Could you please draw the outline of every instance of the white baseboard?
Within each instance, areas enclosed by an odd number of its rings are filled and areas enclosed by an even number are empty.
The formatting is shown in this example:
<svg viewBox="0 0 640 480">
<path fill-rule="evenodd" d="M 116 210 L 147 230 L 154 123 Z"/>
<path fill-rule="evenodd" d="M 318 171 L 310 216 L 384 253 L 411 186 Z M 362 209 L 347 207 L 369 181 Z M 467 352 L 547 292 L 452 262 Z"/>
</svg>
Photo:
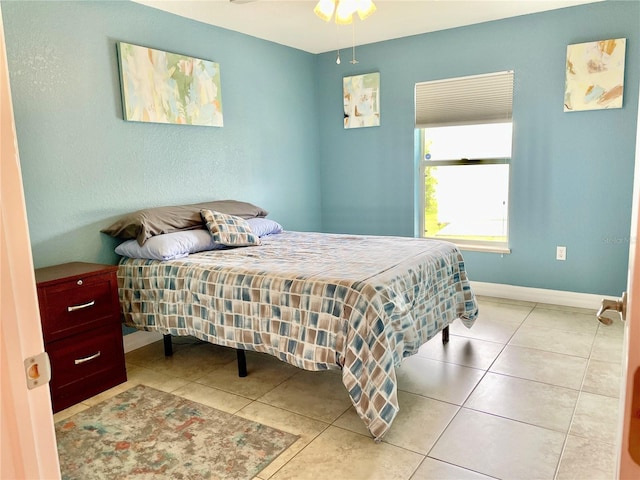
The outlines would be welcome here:
<svg viewBox="0 0 640 480">
<path fill-rule="evenodd" d="M 127 353 L 133 350 L 140 348 L 144 346 L 155 342 L 163 338 L 163 334 L 156 332 L 137 331 L 123 336 L 124 352 Z"/>
<path fill-rule="evenodd" d="M 471 287 L 476 295 L 502 298 L 507 299 L 549 304 L 583 308 L 597 310 L 600 306 L 601 302 L 604 298 L 615 299 L 612 296 L 563 291 L 499 284 L 471 281 Z"/>
</svg>

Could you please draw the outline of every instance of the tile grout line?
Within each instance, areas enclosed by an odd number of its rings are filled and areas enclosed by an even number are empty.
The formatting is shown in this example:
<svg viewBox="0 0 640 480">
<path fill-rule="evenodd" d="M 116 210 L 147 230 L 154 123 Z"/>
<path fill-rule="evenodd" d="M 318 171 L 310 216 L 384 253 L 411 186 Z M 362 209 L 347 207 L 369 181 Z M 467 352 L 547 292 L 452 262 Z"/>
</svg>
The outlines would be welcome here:
<svg viewBox="0 0 640 480">
<path fill-rule="evenodd" d="M 566 436 L 563 445 L 560 456 L 557 463 L 554 475 L 555 480 L 560 472 L 560 468 L 566 449 L 569 437 L 571 433 L 571 427 L 573 426 L 580 399 L 583 393 L 585 379 L 586 379 L 590 364 L 592 359 L 593 351 L 597 337 L 598 332 L 600 328 L 600 324 L 599 324 L 593 339 L 590 350 L 589 357 L 587 360 L 587 364 L 583 374 L 578 397 L 574 406 Z M 579 435 L 575 435 L 581 438 L 585 438 L 591 442 L 593 439 Z"/>
<path fill-rule="evenodd" d="M 425 456 L 420 465 L 428 458 L 434 458 L 435 460 L 442 461 L 429 456 L 448 428 L 463 409 L 464 405 L 485 377 L 499 356 L 502 354 L 509 342 L 535 308 L 534 304 L 520 323 L 518 327 L 505 343 L 499 342 L 491 342 L 494 343 L 499 343 L 502 347 L 491 363 L 490 363 L 486 369 L 482 369 L 484 372 L 474 387 L 465 398 L 460 405 L 457 405 L 457 410 L 450 420 L 444 427 Z M 474 471 L 464 467 L 454 464 L 450 464 L 460 468 L 470 471 Z M 491 475 L 481 472 L 475 472 L 487 476 Z"/>
</svg>

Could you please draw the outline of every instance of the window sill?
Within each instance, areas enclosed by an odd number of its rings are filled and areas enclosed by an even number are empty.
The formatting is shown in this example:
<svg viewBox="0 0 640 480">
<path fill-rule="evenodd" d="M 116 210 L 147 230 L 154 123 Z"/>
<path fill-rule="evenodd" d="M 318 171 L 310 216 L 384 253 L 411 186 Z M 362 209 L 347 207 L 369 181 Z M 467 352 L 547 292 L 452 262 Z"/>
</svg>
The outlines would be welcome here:
<svg viewBox="0 0 640 480">
<path fill-rule="evenodd" d="M 460 250 L 467 251 L 472 251 L 492 253 L 505 254 L 511 254 L 510 248 L 506 247 L 496 246 L 492 245 L 464 244 L 453 242 L 457 245 Z"/>
<path fill-rule="evenodd" d="M 455 244 L 460 250 L 502 254 L 511 254 L 511 250 L 506 244 L 498 242 L 493 243 L 491 242 L 476 242 L 440 237 L 425 237 L 437 240 L 446 241 Z"/>
</svg>

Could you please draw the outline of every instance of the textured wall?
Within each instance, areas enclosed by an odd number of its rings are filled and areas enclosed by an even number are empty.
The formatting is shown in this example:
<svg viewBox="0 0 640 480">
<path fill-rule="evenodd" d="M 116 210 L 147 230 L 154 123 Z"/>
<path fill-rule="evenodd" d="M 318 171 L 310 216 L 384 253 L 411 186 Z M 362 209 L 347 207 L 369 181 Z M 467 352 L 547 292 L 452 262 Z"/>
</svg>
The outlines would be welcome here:
<svg viewBox="0 0 640 480">
<path fill-rule="evenodd" d="M 254 202 L 270 211 L 270 215 L 289 229 L 320 229 L 319 159 L 313 72 L 315 60 L 313 55 L 179 17 L 131 2 L 8 2 L 2 3 L 10 75 L 34 263 L 38 267 L 70 261 L 115 262 L 114 241 L 98 231 L 122 213 L 152 206 L 231 198 Z M 219 62 L 225 127 L 221 128 L 123 122 L 116 47 L 118 40 Z"/>
<path fill-rule="evenodd" d="M 289 229 L 413 236 L 415 232 L 416 167 L 413 121 L 413 90 L 416 82 L 511 69 L 515 70 L 514 135 L 511 188 L 511 255 L 464 252 L 472 280 L 617 296 L 626 286 L 626 281 L 640 65 L 640 2 L 609 1 L 357 47 L 358 65 L 336 64 L 334 52 L 315 56 L 127 2 L 2 2 L 14 106 L 35 266 L 74 260 L 114 262 L 113 241 L 97 231 L 119 214 L 146 206 L 236 197 L 260 204 Z M 225 124 L 224 129 L 129 123 L 122 120 L 115 42 L 124 41 L 213 60 L 221 64 Z M 566 113 L 562 112 L 566 45 L 621 36 L 627 38 L 624 109 Z M 381 72 L 382 126 L 348 130 L 342 128 L 342 76 Z M 555 245 L 567 245 L 567 261 L 555 261 Z"/>
<path fill-rule="evenodd" d="M 464 252 L 472 280 L 598 294 L 619 295 L 626 286 L 640 66 L 640 2 L 609 1 L 378 43 L 356 48 L 359 64 L 335 64 L 335 52 L 318 57 L 318 78 L 325 87 L 320 91 L 323 227 L 325 231 L 413 236 L 415 231 L 417 165 L 414 147 L 414 86 L 417 82 L 506 70 L 515 70 L 513 159 L 511 168 L 510 255 Z M 568 44 L 622 37 L 627 38 L 624 109 L 563 113 L 566 49 Z M 341 119 L 342 99 L 341 95 L 342 77 L 378 71 L 381 75 L 381 127 L 343 130 Z M 556 245 L 567 245 L 567 261 L 555 261 Z"/>
</svg>

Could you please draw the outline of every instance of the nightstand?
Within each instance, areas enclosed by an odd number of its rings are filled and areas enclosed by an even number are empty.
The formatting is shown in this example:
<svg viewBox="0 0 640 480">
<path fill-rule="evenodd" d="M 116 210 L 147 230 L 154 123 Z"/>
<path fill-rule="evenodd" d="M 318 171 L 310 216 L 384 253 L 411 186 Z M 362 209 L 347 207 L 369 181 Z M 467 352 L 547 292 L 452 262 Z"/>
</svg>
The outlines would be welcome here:
<svg viewBox="0 0 640 480">
<path fill-rule="evenodd" d="M 52 372 L 50 387 L 54 413 L 121 383 L 126 381 L 126 374 L 117 281 L 117 266 L 75 262 L 35 270 L 37 289 L 45 347 L 50 359 Z"/>
</svg>

